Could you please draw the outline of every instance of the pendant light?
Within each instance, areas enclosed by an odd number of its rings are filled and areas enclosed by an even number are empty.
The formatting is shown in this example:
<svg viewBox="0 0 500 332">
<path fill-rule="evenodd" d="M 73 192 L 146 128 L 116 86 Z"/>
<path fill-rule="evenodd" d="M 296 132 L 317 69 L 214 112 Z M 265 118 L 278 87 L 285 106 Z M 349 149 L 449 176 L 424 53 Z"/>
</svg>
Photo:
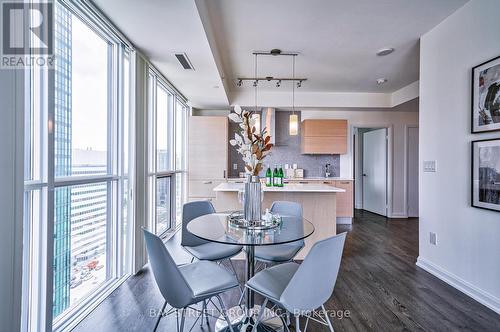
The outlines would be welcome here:
<svg viewBox="0 0 500 332">
<path fill-rule="evenodd" d="M 255 108 L 254 112 L 251 116 L 255 121 L 255 126 L 257 133 L 260 133 L 261 129 L 261 117 L 260 113 L 257 112 L 258 108 L 257 99 L 257 87 L 258 83 L 257 79 L 254 83 L 255 93 Z M 255 54 L 254 72 L 256 79 L 257 77 L 257 54 Z"/>
<path fill-rule="evenodd" d="M 298 135 L 298 116 L 295 112 L 295 59 L 296 55 L 292 56 L 293 61 L 292 68 L 293 73 L 292 90 L 292 114 L 290 114 L 289 119 L 289 134 L 290 136 L 294 136 Z"/>
</svg>

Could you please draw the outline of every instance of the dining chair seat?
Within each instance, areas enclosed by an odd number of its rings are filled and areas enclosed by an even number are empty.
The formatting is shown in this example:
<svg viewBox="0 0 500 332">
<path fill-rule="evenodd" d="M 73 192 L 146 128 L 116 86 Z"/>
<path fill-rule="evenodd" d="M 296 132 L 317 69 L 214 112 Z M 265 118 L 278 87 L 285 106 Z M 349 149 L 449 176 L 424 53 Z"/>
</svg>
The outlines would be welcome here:
<svg viewBox="0 0 500 332">
<path fill-rule="evenodd" d="M 247 282 L 246 286 L 258 292 L 262 295 L 278 302 L 283 292 L 296 272 L 300 265 L 293 262 L 280 264 L 266 269 L 258 273 Z"/>
<path fill-rule="evenodd" d="M 255 248 L 255 254 L 259 261 L 276 263 L 287 262 L 291 261 L 296 255 L 303 247 L 302 243 L 297 244 L 289 243 L 291 244 L 286 244 L 267 246 L 262 246 Z"/>
<path fill-rule="evenodd" d="M 226 259 L 232 257 L 236 255 L 242 250 L 242 246 L 238 245 L 233 245 L 221 244 L 213 242 L 209 242 L 195 246 L 184 246 L 184 249 L 187 251 L 198 260 L 217 261 Z"/>
<path fill-rule="evenodd" d="M 200 261 L 198 262 L 184 265 L 179 267 L 179 269 L 193 293 L 194 301 L 192 302 L 198 302 L 211 297 L 222 292 L 238 286 L 238 282 L 232 273 L 212 262 L 206 261 Z"/>
</svg>

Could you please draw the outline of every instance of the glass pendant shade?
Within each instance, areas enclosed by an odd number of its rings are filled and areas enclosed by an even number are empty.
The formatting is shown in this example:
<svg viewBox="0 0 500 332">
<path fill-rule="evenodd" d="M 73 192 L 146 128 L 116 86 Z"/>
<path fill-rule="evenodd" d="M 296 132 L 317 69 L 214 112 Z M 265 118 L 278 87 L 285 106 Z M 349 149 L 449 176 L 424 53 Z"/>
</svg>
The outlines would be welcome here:
<svg viewBox="0 0 500 332">
<path fill-rule="evenodd" d="M 293 136 L 298 135 L 298 115 L 296 114 L 290 114 L 289 119 L 289 135 Z"/>
</svg>

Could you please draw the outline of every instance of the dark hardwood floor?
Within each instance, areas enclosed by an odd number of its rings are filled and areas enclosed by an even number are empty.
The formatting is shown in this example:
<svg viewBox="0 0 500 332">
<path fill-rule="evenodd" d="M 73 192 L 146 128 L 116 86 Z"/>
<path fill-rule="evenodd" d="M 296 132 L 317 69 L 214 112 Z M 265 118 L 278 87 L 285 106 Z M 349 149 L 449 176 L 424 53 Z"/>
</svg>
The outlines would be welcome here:
<svg viewBox="0 0 500 332">
<path fill-rule="evenodd" d="M 418 219 L 389 219 L 363 211 L 357 211 L 353 226 L 338 226 L 338 232 L 348 231 L 341 268 L 332 298 L 326 304 L 327 309 L 336 314 L 344 317 L 332 320 L 335 331 L 459 331 L 500 331 L 500 316 L 484 306 L 414 265 L 418 254 Z M 163 302 L 150 271 L 146 268 L 140 273 L 130 278 L 76 327 L 73 331 L 152 331 L 156 319 L 150 316 L 150 310 L 158 310 Z M 162 318 L 158 331 L 175 331 L 176 320 L 174 315 Z M 189 259 L 183 250 L 175 248 L 178 236 L 169 245 L 179 263 Z M 223 297 L 227 306 L 235 305 L 239 296 L 239 290 L 233 290 Z M 327 331 L 326 327 L 310 323 L 308 331 Z M 243 278 L 244 263 L 237 260 L 236 265 L 241 278 Z M 188 331 L 196 317 L 189 317 L 184 330 Z M 208 331 L 207 326 L 200 328 L 198 323 L 192 331 Z M 210 322 L 210 331 L 214 330 L 214 318 Z"/>
</svg>

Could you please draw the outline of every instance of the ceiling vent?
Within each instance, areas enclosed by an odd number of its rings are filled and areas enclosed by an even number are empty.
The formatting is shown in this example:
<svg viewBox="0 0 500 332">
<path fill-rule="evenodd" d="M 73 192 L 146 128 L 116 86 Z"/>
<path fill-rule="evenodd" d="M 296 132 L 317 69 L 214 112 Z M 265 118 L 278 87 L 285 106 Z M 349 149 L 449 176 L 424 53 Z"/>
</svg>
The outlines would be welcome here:
<svg viewBox="0 0 500 332">
<path fill-rule="evenodd" d="M 185 53 L 176 53 L 175 56 L 178 60 L 184 69 L 189 70 L 194 70 L 194 69 L 190 61 Z"/>
</svg>

